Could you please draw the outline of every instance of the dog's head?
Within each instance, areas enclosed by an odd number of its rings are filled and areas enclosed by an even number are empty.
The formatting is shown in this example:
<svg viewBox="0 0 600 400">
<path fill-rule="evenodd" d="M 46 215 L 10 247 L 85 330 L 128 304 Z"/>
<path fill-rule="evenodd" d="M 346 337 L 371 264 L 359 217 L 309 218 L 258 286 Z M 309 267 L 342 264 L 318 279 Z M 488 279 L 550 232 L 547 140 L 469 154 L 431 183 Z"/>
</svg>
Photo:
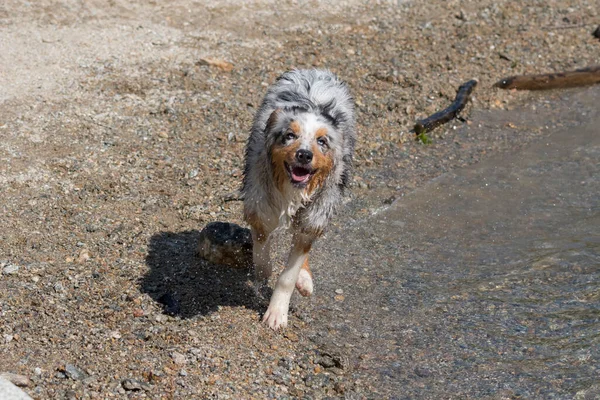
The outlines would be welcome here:
<svg viewBox="0 0 600 400">
<path fill-rule="evenodd" d="M 321 115 L 310 111 L 297 110 L 276 109 L 270 116 L 267 122 L 266 130 L 268 150 L 273 172 L 273 177 L 277 187 L 281 191 L 285 190 L 286 185 L 301 190 L 310 195 L 323 185 L 332 172 L 340 153 L 339 148 L 342 144 L 342 138 L 333 124 Z"/>
</svg>

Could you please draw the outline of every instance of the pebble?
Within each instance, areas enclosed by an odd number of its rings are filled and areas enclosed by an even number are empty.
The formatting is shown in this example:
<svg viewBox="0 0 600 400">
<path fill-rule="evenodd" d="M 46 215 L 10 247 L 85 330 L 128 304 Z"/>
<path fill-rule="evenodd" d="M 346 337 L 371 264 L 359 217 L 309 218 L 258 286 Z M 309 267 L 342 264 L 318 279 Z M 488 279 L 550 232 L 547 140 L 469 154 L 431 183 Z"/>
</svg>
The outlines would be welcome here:
<svg viewBox="0 0 600 400">
<path fill-rule="evenodd" d="M 91 254 L 89 250 L 87 249 L 82 249 L 80 253 L 77 260 L 79 263 L 83 263 L 87 261 L 91 258 Z"/>
<path fill-rule="evenodd" d="M 17 265 L 9 262 L 3 267 L 2 272 L 5 275 L 13 275 L 17 273 L 20 267 Z"/>
<path fill-rule="evenodd" d="M 128 378 L 121 381 L 121 387 L 127 391 L 139 391 L 143 390 L 148 391 L 151 389 L 151 385 L 150 385 L 139 380 L 135 379 Z"/>
<path fill-rule="evenodd" d="M 171 355 L 172 358 L 174 363 L 178 365 L 182 365 L 187 363 L 187 358 L 182 354 L 177 352 L 173 352 Z"/>
<path fill-rule="evenodd" d="M 2 372 L 4 373 L 0 373 L 0 378 L 3 378 L 9 381 L 15 385 L 19 387 L 29 387 L 33 384 L 30 378 L 24 375 L 21 375 L 8 372 Z"/>
<path fill-rule="evenodd" d="M 110 337 L 114 339 L 120 339 L 122 337 L 119 331 L 115 330 L 115 331 L 110 332 Z"/>
<path fill-rule="evenodd" d="M 417 376 L 422 377 L 428 377 L 432 375 L 432 373 L 430 369 L 426 367 L 421 366 L 417 366 L 414 371 Z"/>
<path fill-rule="evenodd" d="M 72 364 L 66 364 L 63 371 L 65 375 L 71 379 L 76 380 L 82 380 L 86 378 L 88 376 L 84 371 Z"/>
</svg>

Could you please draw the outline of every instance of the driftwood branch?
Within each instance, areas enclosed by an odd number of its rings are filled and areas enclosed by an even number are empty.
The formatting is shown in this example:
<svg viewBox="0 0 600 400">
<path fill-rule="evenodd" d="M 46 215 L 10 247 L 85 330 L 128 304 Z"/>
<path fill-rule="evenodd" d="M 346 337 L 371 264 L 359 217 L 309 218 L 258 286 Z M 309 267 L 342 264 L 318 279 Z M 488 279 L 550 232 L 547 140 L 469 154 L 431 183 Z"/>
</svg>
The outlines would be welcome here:
<svg viewBox="0 0 600 400">
<path fill-rule="evenodd" d="M 473 90 L 477 84 L 477 80 L 471 80 L 459 86 L 454 102 L 447 108 L 428 117 L 428 118 L 417 121 L 414 127 L 415 133 L 418 135 L 431 131 L 440 125 L 446 123 L 455 118 L 465 106 L 468 101 Z"/>
<path fill-rule="evenodd" d="M 524 75 L 507 77 L 494 84 L 494 87 L 505 89 L 528 90 L 544 90 L 585 86 L 600 83 L 600 65 L 567 72 L 554 73 L 534 75 Z"/>
</svg>

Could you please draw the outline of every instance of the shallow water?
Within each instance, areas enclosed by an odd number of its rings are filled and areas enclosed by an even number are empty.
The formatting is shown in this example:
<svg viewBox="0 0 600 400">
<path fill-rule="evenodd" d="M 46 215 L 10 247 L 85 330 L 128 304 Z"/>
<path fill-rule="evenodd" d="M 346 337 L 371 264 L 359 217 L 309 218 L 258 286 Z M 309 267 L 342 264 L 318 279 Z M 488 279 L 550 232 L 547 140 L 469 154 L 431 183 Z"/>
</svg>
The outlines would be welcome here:
<svg viewBox="0 0 600 400">
<path fill-rule="evenodd" d="M 548 136 L 513 154 L 504 154 L 434 180 L 336 238 L 340 250 L 332 255 L 332 264 L 343 256 L 348 243 L 354 243 L 351 265 L 340 266 L 323 290 L 331 290 L 342 282 L 347 298 L 339 304 L 323 308 L 320 320 L 327 321 L 330 341 L 348 349 L 354 359 L 354 378 L 373 382 L 373 393 L 399 398 L 571 398 L 578 393 L 591 395 L 600 379 L 600 119 L 596 105 L 600 103 L 600 90 L 588 89 L 555 106 L 573 114 L 569 126 L 552 125 Z M 576 110 L 568 108 L 575 102 L 583 105 Z"/>
</svg>

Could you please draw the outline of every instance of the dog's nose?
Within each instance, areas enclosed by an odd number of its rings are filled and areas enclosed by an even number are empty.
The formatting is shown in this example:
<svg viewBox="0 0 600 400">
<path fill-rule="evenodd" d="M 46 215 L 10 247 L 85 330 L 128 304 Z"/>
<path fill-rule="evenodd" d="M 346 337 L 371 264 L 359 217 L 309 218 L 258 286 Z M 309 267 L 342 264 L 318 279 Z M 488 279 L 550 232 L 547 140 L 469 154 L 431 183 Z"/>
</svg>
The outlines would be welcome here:
<svg viewBox="0 0 600 400">
<path fill-rule="evenodd" d="M 296 159 L 299 163 L 303 164 L 307 164 L 311 162 L 313 158 L 313 154 L 310 150 L 301 149 L 296 152 Z"/>
</svg>

